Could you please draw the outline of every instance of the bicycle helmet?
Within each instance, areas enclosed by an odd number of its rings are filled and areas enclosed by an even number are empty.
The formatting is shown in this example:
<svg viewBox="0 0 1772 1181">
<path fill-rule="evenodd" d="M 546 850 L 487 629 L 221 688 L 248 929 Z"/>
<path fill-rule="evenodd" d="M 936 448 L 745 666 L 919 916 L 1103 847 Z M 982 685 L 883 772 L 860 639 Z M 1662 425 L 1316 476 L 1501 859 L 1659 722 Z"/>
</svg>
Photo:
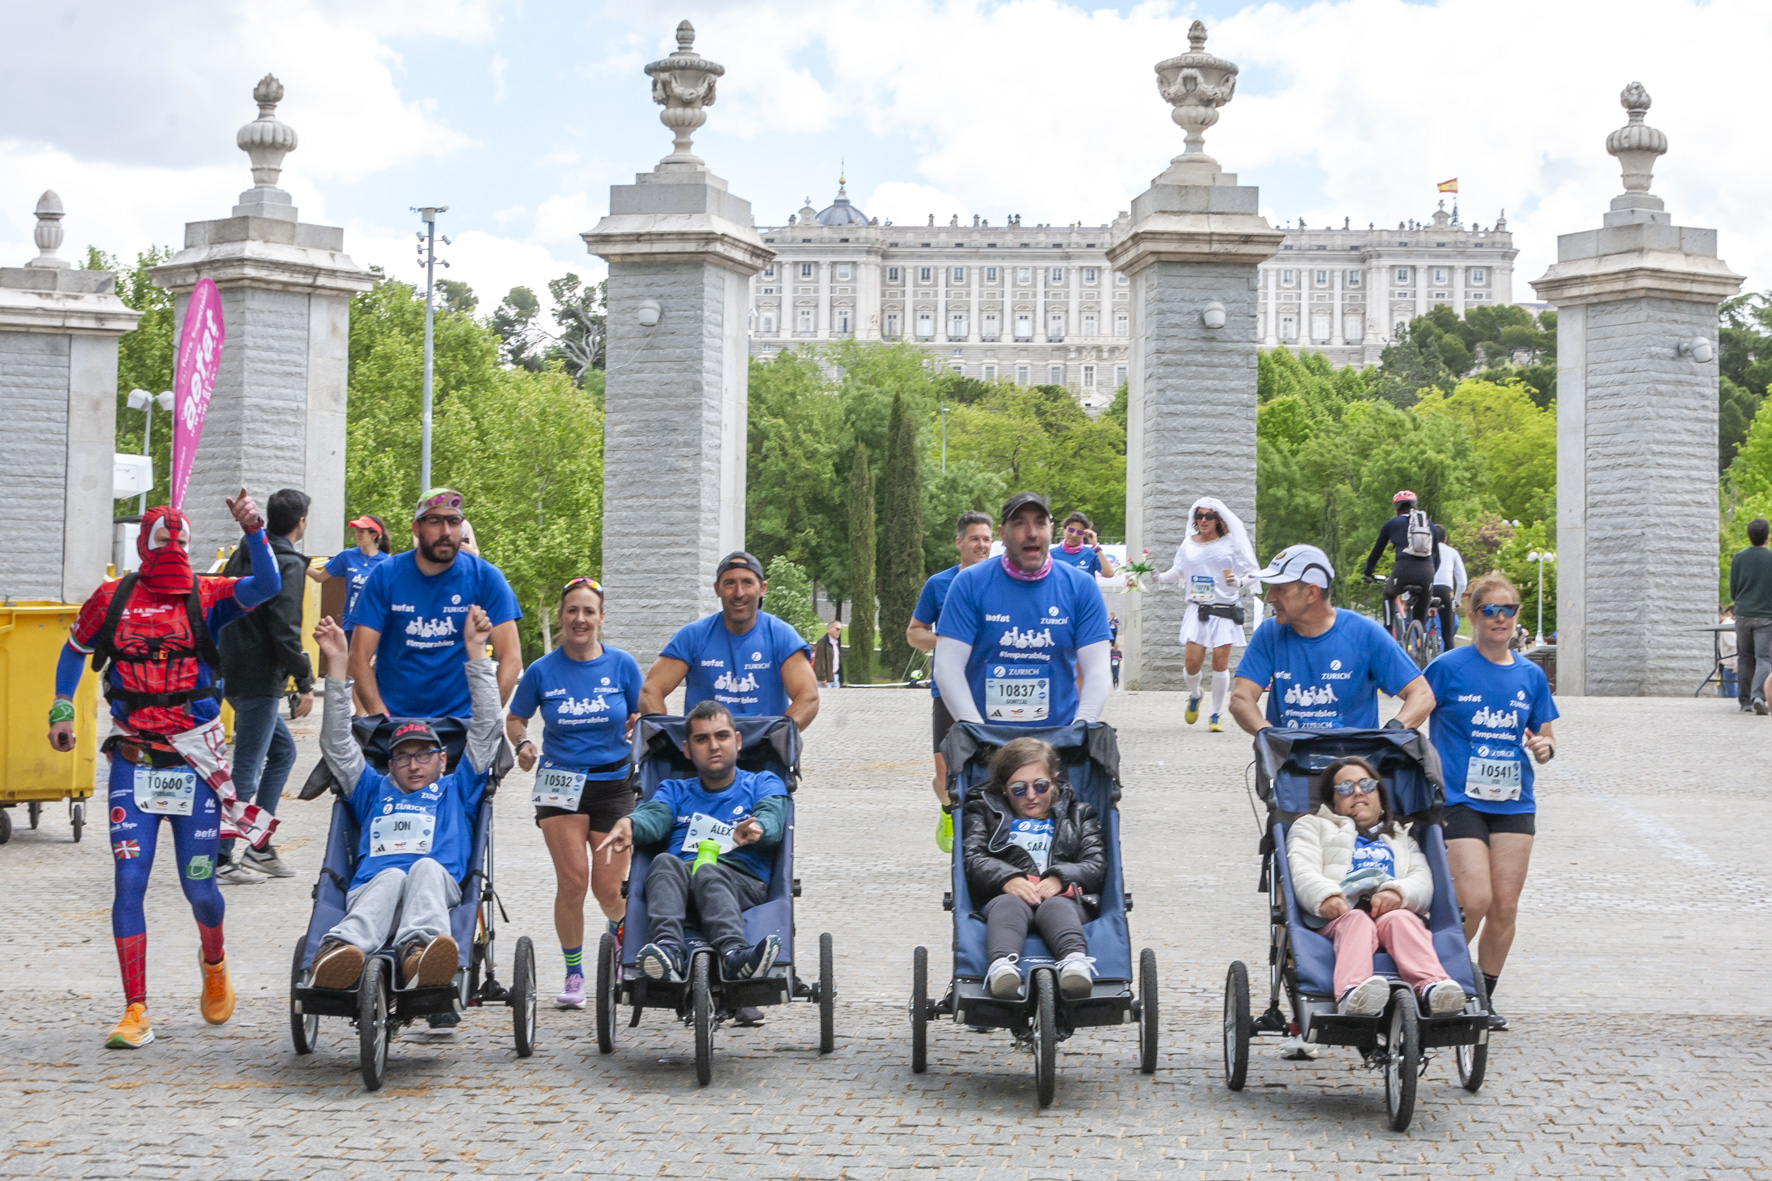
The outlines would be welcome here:
<svg viewBox="0 0 1772 1181">
<path fill-rule="evenodd" d="M 1407 490 L 1403 490 L 1397 492 L 1393 497 L 1393 504 L 1397 504 L 1405 502 L 1414 502 L 1418 500 L 1417 496 L 1413 491 Z"/>
</svg>

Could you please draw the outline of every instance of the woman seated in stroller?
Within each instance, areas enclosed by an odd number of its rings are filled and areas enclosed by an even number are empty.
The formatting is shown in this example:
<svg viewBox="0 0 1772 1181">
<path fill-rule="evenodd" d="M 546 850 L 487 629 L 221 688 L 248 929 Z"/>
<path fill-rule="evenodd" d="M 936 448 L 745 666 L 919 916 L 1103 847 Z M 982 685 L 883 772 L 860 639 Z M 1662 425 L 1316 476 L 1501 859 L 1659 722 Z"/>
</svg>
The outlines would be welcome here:
<svg viewBox="0 0 1772 1181">
<path fill-rule="evenodd" d="M 1006 743 L 991 760 L 989 783 L 966 802 L 961 822 L 966 883 L 986 922 L 989 965 L 985 984 L 991 995 L 1008 1000 L 1021 994 L 1022 982 L 1019 961 L 1031 923 L 1057 960 L 1060 993 L 1069 998 L 1088 997 L 1094 981 L 1083 924 L 1097 915 L 1106 872 L 1106 852 L 1100 821 L 1092 807 L 1078 799 L 1064 779 L 1056 749 L 1040 739 L 1025 736 Z"/>
<path fill-rule="evenodd" d="M 1433 1015 L 1455 1014 L 1466 1004 L 1463 989 L 1444 972 L 1423 918 L 1431 908 L 1434 887 L 1430 867 L 1418 843 L 1392 815 L 1388 793 L 1376 770 L 1362 758 L 1339 758 L 1321 774 L 1316 795 L 1330 802 L 1291 824 L 1285 843 L 1295 897 L 1309 924 L 1333 941 L 1335 950 L 1334 990 L 1342 1013 L 1374 1016 L 1386 1010 L 1391 982 L 1374 972 L 1374 954 L 1381 945 L 1395 962 L 1399 977 L 1416 991 Z"/>
</svg>

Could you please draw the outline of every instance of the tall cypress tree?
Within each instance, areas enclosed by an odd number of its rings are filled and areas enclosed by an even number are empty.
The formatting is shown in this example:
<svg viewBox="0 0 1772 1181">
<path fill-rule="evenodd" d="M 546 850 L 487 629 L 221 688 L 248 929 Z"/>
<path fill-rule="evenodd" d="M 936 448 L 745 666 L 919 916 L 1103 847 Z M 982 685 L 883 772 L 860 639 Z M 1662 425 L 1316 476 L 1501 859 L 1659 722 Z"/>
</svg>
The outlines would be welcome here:
<svg viewBox="0 0 1772 1181">
<path fill-rule="evenodd" d="M 924 573 L 922 486 L 917 424 L 900 395 L 894 397 L 889 424 L 888 445 L 881 498 L 884 515 L 879 584 L 880 616 L 884 668 L 894 678 L 902 675 L 915 653 L 904 637 L 921 590 Z"/>
<path fill-rule="evenodd" d="M 873 681 L 877 585 L 876 572 L 876 531 L 874 501 L 874 481 L 865 444 L 858 442 L 851 472 L 848 494 L 848 523 L 851 549 L 850 570 L 851 614 L 849 632 L 849 678 L 853 683 L 864 684 Z"/>
</svg>

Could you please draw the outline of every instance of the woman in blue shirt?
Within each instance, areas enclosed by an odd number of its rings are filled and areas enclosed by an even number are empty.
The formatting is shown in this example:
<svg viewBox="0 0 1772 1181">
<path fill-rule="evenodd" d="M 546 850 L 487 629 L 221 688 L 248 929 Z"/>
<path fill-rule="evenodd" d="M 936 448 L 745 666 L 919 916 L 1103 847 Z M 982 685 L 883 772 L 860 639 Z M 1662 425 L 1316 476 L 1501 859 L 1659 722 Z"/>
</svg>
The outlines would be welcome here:
<svg viewBox="0 0 1772 1181">
<path fill-rule="evenodd" d="M 556 871 L 555 923 L 565 959 L 566 984 L 556 1003 L 562 1008 L 584 1008 L 584 903 L 588 887 L 615 931 L 626 909 L 619 890 L 628 870 L 628 856 L 593 858 L 588 851 L 634 809 L 634 795 L 629 783 L 629 735 L 637 716 L 641 679 L 637 663 L 629 653 L 604 645 L 599 638 L 604 619 L 604 592 L 596 580 L 583 576 L 567 583 L 559 599 L 560 646 L 526 668 L 510 702 L 505 734 L 516 747 L 519 767 L 536 772 L 531 801 Z M 539 707 L 544 719 L 541 749 L 527 736 L 528 723 Z"/>
<path fill-rule="evenodd" d="M 1428 722 L 1445 779 L 1444 831 L 1450 868 L 1463 911 L 1466 938 L 1475 946 L 1490 998 L 1492 1029 L 1506 1026 L 1494 1012 L 1493 994 L 1514 936 L 1519 899 L 1527 873 L 1535 832 L 1534 764 L 1547 763 L 1556 753 L 1551 723 L 1558 716 L 1544 672 L 1537 665 L 1514 654 L 1509 645 L 1522 597 L 1506 576 L 1496 571 L 1472 582 L 1468 593 L 1475 644 L 1446 653 L 1430 664 L 1424 674 L 1437 702 Z"/>
<path fill-rule="evenodd" d="M 379 517 L 366 514 L 348 523 L 355 532 L 356 548 L 344 550 L 335 555 L 322 566 L 309 566 L 307 573 L 311 580 L 322 583 L 334 578 L 346 578 L 346 598 L 339 620 L 346 624 L 360 594 L 374 568 L 389 557 L 389 546 L 386 527 Z M 353 628 L 344 626 L 344 637 L 348 649 Z M 364 712 L 360 699 L 356 704 L 359 713 Z"/>
</svg>

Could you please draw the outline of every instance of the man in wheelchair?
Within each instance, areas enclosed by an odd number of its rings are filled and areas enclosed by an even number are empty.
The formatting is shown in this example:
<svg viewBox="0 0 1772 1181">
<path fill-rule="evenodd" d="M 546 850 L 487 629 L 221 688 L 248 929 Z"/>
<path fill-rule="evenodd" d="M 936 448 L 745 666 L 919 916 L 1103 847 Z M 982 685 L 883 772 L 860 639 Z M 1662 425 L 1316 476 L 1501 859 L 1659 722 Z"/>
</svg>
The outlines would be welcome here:
<svg viewBox="0 0 1772 1181">
<path fill-rule="evenodd" d="M 648 943 L 636 956 L 636 965 L 651 980 L 679 984 L 688 978 L 689 956 L 684 929 L 692 903 L 701 935 L 716 952 L 725 981 L 745 980 L 767 973 L 780 951 L 781 937 L 773 933 L 753 946 L 745 945 L 743 911 L 767 900 L 775 850 L 785 835 L 788 796 L 785 784 L 775 773 L 742 771 L 737 764 L 742 741 L 728 709 L 714 700 L 698 703 L 686 716 L 684 752 L 698 771 L 698 778 L 663 781 L 651 799 L 620 820 L 596 850 L 623 853 L 637 846 L 655 852 L 642 885 L 649 920 Z"/>
<path fill-rule="evenodd" d="M 388 775 L 369 767 L 351 732 L 351 698 L 344 679 L 328 676 L 321 751 L 361 829 L 355 871 L 347 889 L 347 914 L 324 936 L 313 963 L 313 987 L 343 990 L 357 986 L 366 957 L 378 951 L 392 938 L 405 987 L 430 987 L 450 984 L 458 965 L 458 947 L 449 932 L 449 911 L 459 902 L 473 839 L 475 817 L 498 745 L 502 715 L 495 666 L 484 654 L 493 623 L 477 605 L 466 616 L 464 631 L 472 712 L 465 753 L 453 772 L 445 776 L 446 755 L 436 732 L 427 722 L 409 721 L 400 725 L 391 740 Z M 348 654 L 341 628 L 323 616 L 314 637 L 331 670 L 344 670 Z"/>
</svg>

